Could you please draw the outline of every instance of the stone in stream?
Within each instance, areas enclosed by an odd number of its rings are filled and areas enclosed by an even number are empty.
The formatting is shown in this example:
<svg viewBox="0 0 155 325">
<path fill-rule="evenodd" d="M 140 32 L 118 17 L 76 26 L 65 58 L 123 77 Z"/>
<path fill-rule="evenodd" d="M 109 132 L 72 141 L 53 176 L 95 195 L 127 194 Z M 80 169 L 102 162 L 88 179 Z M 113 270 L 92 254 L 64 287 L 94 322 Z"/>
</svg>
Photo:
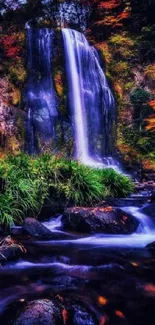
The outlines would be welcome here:
<svg viewBox="0 0 155 325">
<path fill-rule="evenodd" d="M 153 220 L 155 220 L 155 203 L 150 203 L 152 204 L 148 204 L 144 206 L 141 210 L 142 213 L 147 215 Z"/>
<path fill-rule="evenodd" d="M 0 263 L 4 263 L 8 261 L 13 261 L 17 260 L 23 256 L 26 252 L 26 250 L 23 246 L 22 244 L 14 242 L 9 235 L 8 237 L 7 237 L 1 241 L 0 246 Z"/>
<path fill-rule="evenodd" d="M 33 237 L 37 237 L 38 239 L 42 239 L 49 240 L 47 239 L 55 240 L 74 239 L 76 235 L 72 234 L 67 234 L 63 232 L 53 232 L 49 229 L 43 224 L 39 221 L 34 218 L 30 217 L 25 219 L 23 224 L 22 229 L 23 234 L 26 234 Z M 20 231 L 21 233 L 21 230 Z M 16 235 L 15 236 L 16 238 Z"/>
<path fill-rule="evenodd" d="M 154 242 L 147 244 L 146 247 L 154 256 L 155 252 L 155 240 Z"/>
<path fill-rule="evenodd" d="M 76 207 L 66 209 L 62 218 L 62 222 L 65 230 L 73 231 L 77 232 L 86 233 L 94 233 L 117 234 L 130 234 L 136 231 L 139 223 L 134 217 L 121 211 L 120 209 L 116 209 L 111 207 L 98 207 L 92 208 Z"/>
<path fill-rule="evenodd" d="M 57 303 L 53 301 L 45 300 L 35 300 L 37 301 L 32 301 L 28 303 L 27 304 L 14 323 L 14 325 L 57 325 L 64 324 L 63 322 L 61 310 Z"/>
<path fill-rule="evenodd" d="M 44 238 L 48 239 L 49 238 L 53 238 L 53 233 L 40 222 L 34 218 L 30 217 L 29 217 L 25 219 L 22 228 L 24 233 L 25 233 L 31 236 Z"/>
<path fill-rule="evenodd" d="M 75 303 L 72 302 L 67 310 L 68 322 L 68 324 L 79 325 L 95 325 L 97 323 L 95 317 L 92 315 L 90 313 L 85 307 L 86 306 L 81 306 L 81 304 Z"/>
<path fill-rule="evenodd" d="M 3 235 L 4 234 L 4 230 L 2 226 L 0 226 L 0 235 Z"/>
</svg>

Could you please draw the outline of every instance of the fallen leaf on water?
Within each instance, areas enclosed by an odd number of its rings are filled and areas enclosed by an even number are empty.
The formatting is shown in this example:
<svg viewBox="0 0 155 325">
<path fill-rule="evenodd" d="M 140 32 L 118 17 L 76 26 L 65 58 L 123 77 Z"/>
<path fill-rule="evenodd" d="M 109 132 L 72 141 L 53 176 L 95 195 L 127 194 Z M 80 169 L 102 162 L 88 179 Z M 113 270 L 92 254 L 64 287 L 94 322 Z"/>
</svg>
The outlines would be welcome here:
<svg viewBox="0 0 155 325">
<path fill-rule="evenodd" d="M 108 301 L 105 297 L 101 296 L 99 296 L 98 299 L 99 304 L 101 305 L 105 305 L 109 302 Z"/>
<path fill-rule="evenodd" d="M 63 320 L 65 325 L 67 324 L 68 316 L 68 311 L 65 309 L 62 310 L 62 314 Z"/>
<path fill-rule="evenodd" d="M 132 266 L 137 267 L 138 267 L 138 264 L 134 262 L 130 262 Z"/>
<path fill-rule="evenodd" d="M 155 285 L 151 284 L 148 284 L 144 286 L 144 290 L 148 293 L 152 294 L 150 295 L 155 295 Z"/>
<path fill-rule="evenodd" d="M 100 320 L 100 321 L 99 325 L 105 325 L 106 324 L 106 320 L 107 320 L 105 316 L 102 316 Z"/>
<path fill-rule="evenodd" d="M 125 317 L 123 313 L 119 310 L 115 310 L 115 313 L 118 317 L 123 318 Z"/>
</svg>

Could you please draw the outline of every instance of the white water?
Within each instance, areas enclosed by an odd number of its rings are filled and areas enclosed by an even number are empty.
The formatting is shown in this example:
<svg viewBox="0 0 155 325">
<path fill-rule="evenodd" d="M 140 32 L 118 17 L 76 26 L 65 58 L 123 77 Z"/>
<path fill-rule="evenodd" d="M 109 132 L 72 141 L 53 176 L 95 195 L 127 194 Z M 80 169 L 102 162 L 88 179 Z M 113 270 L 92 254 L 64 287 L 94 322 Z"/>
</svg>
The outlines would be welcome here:
<svg viewBox="0 0 155 325">
<path fill-rule="evenodd" d="M 77 245 L 82 245 L 106 247 L 127 247 L 144 248 L 148 244 L 155 241 L 155 225 L 151 219 L 146 215 L 140 212 L 140 208 L 135 207 L 131 206 L 132 207 L 123 207 L 122 210 L 127 213 L 131 214 L 134 217 L 139 221 L 139 226 L 136 232 L 130 235 L 115 235 L 97 234 L 82 238 L 71 240 L 63 240 L 51 241 L 48 243 L 52 245 L 55 243 L 61 245 L 65 245 L 72 244 Z M 62 227 L 61 216 L 56 219 L 52 219 L 47 223 L 43 223 L 51 230 L 55 230 Z"/>
<path fill-rule="evenodd" d="M 59 217 L 55 218 L 51 218 L 49 221 L 45 222 L 44 221 L 44 226 L 48 228 L 49 230 L 54 231 L 58 231 L 58 229 L 60 229 L 62 225 L 61 218 L 62 220 L 62 216 L 60 215 Z"/>
<path fill-rule="evenodd" d="M 73 33 L 73 31 L 69 29 L 62 29 L 63 37 L 64 39 L 65 51 L 67 54 L 68 59 L 70 68 L 68 74 L 69 72 L 70 86 L 70 90 L 72 97 L 72 104 L 74 112 L 74 125 L 75 129 L 76 149 L 76 155 L 78 160 L 79 158 L 82 162 L 87 163 L 90 158 L 89 159 L 88 150 L 88 139 L 86 133 L 86 131 L 87 127 L 86 122 L 83 106 L 83 98 L 81 94 L 81 84 L 80 86 L 81 78 L 81 64 L 79 54 L 79 50 L 77 38 L 78 33 Z M 78 72 L 78 66 L 76 60 L 77 60 L 78 60 L 80 70 Z M 76 59 L 75 53 L 77 52 L 77 59 Z M 75 39 L 74 41 L 73 35 L 75 35 Z"/>
<path fill-rule="evenodd" d="M 85 164 L 97 168 L 110 167 L 120 171 L 119 166 L 117 166 L 115 161 L 107 154 L 110 149 L 110 136 L 112 124 L 115 120 L 114 99 L 108 84 L 104 73 L 100 65 L 99 59 L 96 49 L 90 46 L 84 35 L 74 30 L 68 29 L 62 29 L 66 60 L 69 94 L 70 107 L 72 111 L 73 117 L 75 137 L 76 153 L 76 158 Z M 103 153 L 99 152 L 100 149 Z"/>
</svg>

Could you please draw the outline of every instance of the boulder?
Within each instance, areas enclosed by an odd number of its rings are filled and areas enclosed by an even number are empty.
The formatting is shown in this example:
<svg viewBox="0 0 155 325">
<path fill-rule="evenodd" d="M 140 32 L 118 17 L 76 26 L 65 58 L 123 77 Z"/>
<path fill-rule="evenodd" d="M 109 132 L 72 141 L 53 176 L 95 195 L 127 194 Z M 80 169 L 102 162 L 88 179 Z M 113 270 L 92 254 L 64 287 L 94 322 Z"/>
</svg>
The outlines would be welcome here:
<svg viewBox="0 0 155 325">
<path fill-rule="evenodd" d="M 26 218 L 23 224 L 22 228 L 24 233 L 25 233 L 31 236 L 44 238 L 48 239 L 49 238 L 53 238 L 53 233 L 40 222 L 34 218 L 30 217 L 28 218 Z"/>
<path fill-rule="evenodd" d="M 92 208 L 76 207 L 72 207 L 74 208 L 69 208 L 65 210 L 62 220 L 63 226 L 65 230 L 78 232 L 83 233 L 94 233 L 117 234 L 129 234 L 135 232 L 137 228 L 139 223 L 134 217 L 127 214 L 118 209 L 110 207 L 100 207 Z"/>
<path fill-rule="evenodd" d="M 155 203 L 151 203 L 153 204 L 148 204 L 144 206 L 141 210 L 141 212 L 147 215 L 152 219 L 155 220 Z"/>
<path fill-rule="evenodd" d="M 155 252 L 155 241 L 151 243 L 146 245 L 146 248 L 152 253 L 153 253 L 154 256 Z"/>
<path fill-rule="evenodd" d="M 23 235 L 23 228 L 20 226 L 13 226 L 12 228 L 11 226 L 10 233 L 11 235 L 17 237 L 19 237 Z"/>
<path fill-rule="evenodd" d="M 14 323 L 14 325 L 56 325 L 63 324 L 63 322 L 60 308 L 55 302 L 47 300 L 35 300 L 37 301 L 32 301 L 28 303 L 27 304 Z"/>
<path fill-rule="evenodd" d="M 4 230 L 2 226 L 0 226 L 0 236 L 4 234 Z"/>
<path fill-rule="evenodd" d="M 8 236 L 1 241 L 0 246 L 0 263 L 4 263 L 8 261 L 13 261 L 17 260 L 23 256 L 26 252 L 26 250 L 23 245 L 19 243 L 15 243 L 11 238 L 12 237 Z"/>
<path fill-rule="evenodd" d="M 151 202 L 155 202 L 155 189 L 153 189 L 153 190 L 150 197 Z"/>
<path fill-rule="evenodd" d="M 94 316 L 94 315 L 91 314 L 90 311 L 88 311 L 86 307 L 81 305 L 80 303 L 72 302 L 72 303 L 67 310 L 69 312 L 67 313 L 68 319 L 68 324 L 81 325 L 95 325 L 97 322 Z"/>
</svg>

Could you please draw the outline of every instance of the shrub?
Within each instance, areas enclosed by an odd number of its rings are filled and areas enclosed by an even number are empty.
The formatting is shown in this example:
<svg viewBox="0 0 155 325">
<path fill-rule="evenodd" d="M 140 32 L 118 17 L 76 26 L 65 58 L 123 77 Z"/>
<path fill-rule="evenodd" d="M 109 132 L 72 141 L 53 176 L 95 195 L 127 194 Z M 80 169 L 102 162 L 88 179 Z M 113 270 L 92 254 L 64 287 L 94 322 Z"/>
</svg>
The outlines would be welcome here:
<svg viewBox="0 0 155 325">
<path fill-rule="evenodd" d="M 120 197 L 125 197 L 134 189 L 131 180 L 127 177 L 118 173 L 111 169 L 105 169 L 103 170 L 87 167 L 76 161 L 65 160 L 64 158 L 54 156 L 47 154 L 37 157 L 31 157 L 25 154 L 21 154 L 17 156 L 11 156 L 1 159 L 0 170 L 0 188 L 1 192 L 0 201 L 0 224 L 8 225 L 13 222 L 20 223 L 22 222 L 25 216 L 32 215 L 37 216 L 44 202 L 45 198 L 49 198 L 59 200 L 63 200 L 66 204 L 72 204 L 82 206 L 91 206 L 102 200 L 107 196 Z"/>
<path fill-rule="evenodd" d="M 133 192 L 134 188 L 134 186 L 132 180 L 128 177 L 122 174 L 120 174 L 114 170 L 110 168 L 106 169 L 104 169 L 100 170 L 100 176 L 103 183 L 109 190 L 109 192 L 112 197 L 116 197 L 120 198 L 122 197 L 126 197 L 131 193 Z"/>
</svg>

